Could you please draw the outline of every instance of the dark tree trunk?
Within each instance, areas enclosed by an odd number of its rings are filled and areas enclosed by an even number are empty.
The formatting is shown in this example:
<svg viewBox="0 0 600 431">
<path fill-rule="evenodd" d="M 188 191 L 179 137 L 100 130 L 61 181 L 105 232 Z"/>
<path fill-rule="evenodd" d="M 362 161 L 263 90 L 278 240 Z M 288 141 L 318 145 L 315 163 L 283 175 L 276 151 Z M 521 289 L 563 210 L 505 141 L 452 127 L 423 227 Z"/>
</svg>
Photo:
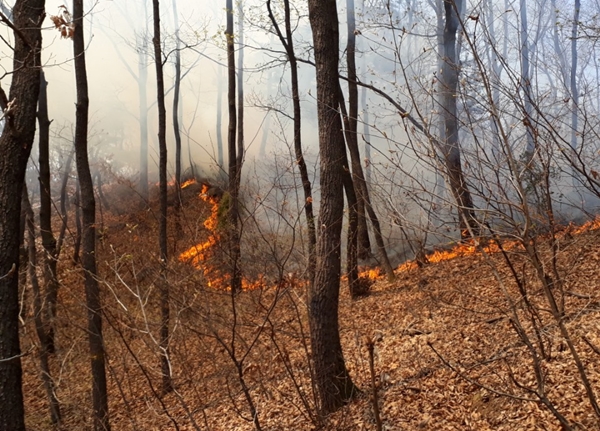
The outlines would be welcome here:
<svg viewBox="0 0 600 431">
<path fill-rule="evenodd" d="M 528 37 L 527 0 L 520 0 L 520 37 L 521 47 L 520 52 L 521 76 L 520 83 L 523 93 L 525 116 L 524 122 L 527 130 L 527 145 L 525 151 L 525 157 L 528 162 L 533 156 L 535 144 L 534 134 L 535 133 L 532 121 L 533 108 L 532 99 L 531 77 L 530 66 L 530 53 Z"/>
<path fill-rule="evenodd" d="M 36 332 L 40 343 L 39 354 L 41 373 L 41 377 L 48 399 L 50 410 L 50 416 L 52 424 L 59 424 L 61 420 L 61 416 L 59 404 L 55 394 L 55 387 L 50 370 L 49 359 L 49 354 L 52 349 L 50 335 L 43 320 L 44 313 L 42 295 L 37 275 L 37 258 L 34 214 L 31 207 L 26 186 L 23 189 L 22 205 L 26 213 L 26 219 L 28 243 L 28 270 L 33 292 L 34 314 L 34 320 Z"/>
<path fill-rule="evenodd" d="M 76 185 L 76 190 L 74 199 L 75 215 L 76 232 L 74 240 L 74 244 L 73 259 L 74 264 L 78 264 L 80 261 L 80 251 L 82 239 L 82 227 L 81 204 L 81 191 L 80 183 L 78 177 Z"/>
<path fill-rule="evenodd" d="M 103 206 L 106 210 L 110 210 L 110 205 L 103 191 L 103 188 L 102 175 L 100 170 L 96 170 L 94 175 L 93 178 L 95 179 L 96 183 L 96 188 L 98 196 L 101 204 L 100 211 L 102 215 L 102 208 Z M 100 225 L 103 226 L 103 223 Z"/>
<path fill-rule="evenodd" d="M 349 116 L 345 109 L 343 98 L 340 96 L 341 101 L 340 106 L 343 120 L 346 139 L 351 154 L 354 153 L 354 158 L 359 161 L 353 164 L 352 170 L 353 174 L 352 179 L 356 189 L 361 188 L 363 195 L 363 206 L 366 210 L 374 230 L 374 234 L 378 250 L 378 257 L 380 263 L 387 275 L 389 281 L 392 281 L 396 278 L 386 250 L 379 220 L 372 206 L 367 185 L 365 180 L 360 162 L 360 156 L 358 148 L 358 144 L 349 131 Z M 357 253 L 359 248 L 358 239 L 360 228 L 358 222 L 359 215 L 357 209 Z M 358 207 L 358 198 L 356 207 Z M 351 215 L 352 209 L 349 210 Z M 340 95 L 342 90 L 340 89 Z"/>
<path fill-rule="evenodd" d="M 52 231 L 52 214 L 51 181 L 49 159 L 49 133 L 50 121 L 48 115 L 47 84 L 43 70 L 40 74 L 40 90 L 37 115 L 39 127 L 39 173 L 40 195 L 40 209 L 39 213 L 42 244 L 44 250 L 43 269 L 43 278 L 46 294 L 43 313 L 46 321 L 44 327 L 47 333 L 48 353 L 53 353 L 55 349 L 54 340 L 54 322 L 56 315 L 56 307 L 59 284 L 56 274 L 57 264 L 57 243 Z"/>
<path fill-rule="evenodd" d="M 19 309 L 18 288 L 21 202 L 25 173 L 35 134 L 36 109 L 39 92 L 40 72 L 41 26 L 44 14 L 45 0 L 17 0 L 13 8 L 13 23 L 15 28 L 12 81 L 8 100 L 13 101 L 16 105 L 6 110 L 5 125 L 0 138 L 0 217 L 0 430 L 20 431 L 25 430 L 23 402 L 18 320 Z M 6 95 L 2 92 L 2 99 L 6 100 Z"/>
<path fill-rule="evenodd" d="M 221 68 L 219 66 L 217 74 L 217 96 L 216 119 L 216 127 L 217 149 L 217 161 L 218 167 L 219 177 L 221 177 L 224 171 L 224 153 L 223 149 L 222 126 L 222 95 L 223 91 L 222 76 Z"/>
<path fill-rule="evenodd" d="M 178 16 L 177 7 L 177 1 L 173 0 L 172 4 L 174 21 L 176 49 L 175 50 L 175 77 L 173 101 L 173 110 L 172 117 L 175 142 L 175 187 L 176 191 L 175 212 L 175 226 L 176 234 L 173 248 L 176 250 L 178 237 L 181 235 L 180 211 L 181 213 L 181 200 L 182 144 L 179 121 L 180 113 L 180 98 L 181 76 L 181 59 Z"/>
<path fill-rule="evenodd" d="M 578 57 L 577 45 L 579 21 L 581 5 L 581 0 L 575 0 L 574 5 L 574 10 L 571 37 L 571 59 L 570 82 L 571 97 L 572 101 L 571 124 L 571 137 L 570 144 L 573 151 L 576 152 L 578 145 L 578 121 L 579 93 L 577 79 Z M 574 179 L 574 184 L 577 184 L 576 177 Z"/>
<path fill-rule="evenodd" d="M 244 134 L 244 72 L 243 68 L 244 56 L 244 28 L 243 21 L 244 17 L 243 4 L 242 0 L 237 0 L 238 10 L 238 43 L 239 47 L 238 52 L 237 77 L 237 152 L 236 156 L 238 173 L 237 178 L 237 187 L 240 188 L 241 178 L 241 169 L 243 162 L 245 149 Z"/>
<path fill-rule="evenodd" d="M 159 179 L 160 201 L 159 236 L 159 247 L 161 266 L 160 298 L 161 318 L 160 339 L 161 357 L 162 389 L 163 395 L 173 390 L 169 361 L 169 322 L 170 318 L 168 286 L 166 276 L 168 258 L 167 241 L 167 156 L 166 133 L 166 116 L 163 68 L 161 46 L 160 23 L 160 9 L 159 0 L 153 0 L 153 11 L 154 33 L 153 40 L 157 85 L 158 129 L 159 151 Z"/>
<path fill-rule="evenodd" d="M 391 282 L 395 277 L 384 243 L 379 220 L 371 203 L 367 182 L 362 168 L 358 140 L 357 120 L 358 116 L 358 92 L 355 53 L 356 53 L 356 40 L 355 9 L 354 0 L 347 0 L 348 43 L 347 49 L 349 99 L 349 106 L 348 115 L 344 116 L 345 120 L 346 138 L 352 165 L 352 176 L 356 191 L 357 197 L 358 227 L 358 249 L 359 257 L 366 257 L 370 255 L 370 244 L 366 222 L 367 213 L 372 225 L 377 246 L 379 261 Z M 366 131 L 368 135 L 368 124 L 365 124 Z M 370 158 L 370 150 L 366 160 Z M 365 121 L 369 120 L 365 114 Z"/>
<path fill-rule="evenodd" d="M 312 187 L 308 173 L 307 165 L 304 158 L 301 137 L 301 129 L 302 123 L 299 91 L 298 64 L 294 49 L 289 0 L 284 0 L 285 37 L 282 33 L 278 25 L 271 9 L 271 1 L 267 0 L 267 5 L 271 21 L 274 26 L 280 40 L 286 51 L 290 66 L 294 120 L 294 147 L 296 160 L 301 178 L 305 201 L 304 209 L 307 222 L 308 238 L 308 271 L 310 282 L 313 283 L 316 264 L 316 259 L 315 255 L 316 247 L 316 233 L 312 199 Z"/>
<path fill-rule="evenodd" d="M 311 288 L 308 307 L 315 382 L 319 410 L 322 415 L 332 412 L 350 400 L 357 391 L 353 383 L 346 368 L 341 347 L 338 322 L 339 290 L 341 266 L 341 236 L 344 202 L 342 193 L 345 156 L 345 143 L 339 114 L 337 110 L 339 106 L 339 78 L 338 73 L 339 51 L 339 35 L 337 11 L 335 0 L 309 0 L 309 17 L 313 34 L 316 69 L 319 135 L 321 201 L 319 220 L 320 234 L 317 241 L 316 256 L 317 261 L 314 284 Z"/>
<path fill-rule="evenodd" d="M 99 284 L 97 279 L 95 211 L 95 203 L 94 188 L 88 158 L 88 143 L 87 139 L 88 131 L 89 103 L 85 52 L 83 18 L 83 0 L 73 0 L 73 19 L 75 26 L 75 30 L 73 38 L 76 85 L 77 94 L 75 136 L 76 160 L 79 184 L 81 191 L 80 201 L 82 216 L 82 246 L 81 263 L 84 274 L 85 284 L 86 303 L 88 311 L 88 331 L 92 378 L 92 399 L 94 415 L 94 430 L 99 431 L 110 430 L 108 410 L 107 387 L 105 368 L 105 359 L 102 330 L 102 314 Z"/>
<path fill-rule="evenodd" d="M 56 259 L 58 260 L 62 247 L 66 232 L 68 218 L 68 214 L 67 210 L 68 202 L 67 186 L 70 175 L 72 163 L 75 152 L 72 150 L 70 152 L 65 165 L 65 169 L 63 175 L 61 183 L 60 202 L 60 210 L 62 223 L 57 241 L 56 252 Z"/>
<path fill-rule="evenodd" d="M 444 2 L 446 20 L 444 31 L 444 59 L 441 78 L 442 101 L 445 129 L 445 141 L 441 150 L 444 158 L 451 189 L 457 204 L 461 237 L 465 238 L 470 236 L 469 228 L 476 235 L 479 230 L 474 211 L 474 206 L 471 195 L 465 180 L 462 168 L 459 142 L 458 119 L 456 97 L 458 84 L 459 66 L 456 54 L 456 34 L 458 29 L 459 21 L 457 10 L 461 10 L 463 0 L 448 0 Z"/>
<path fill-rule="evenodd" d="M 356 36 L 355 9 L 354 0 L 346 0 L 347 24 L 347 48 L 346 52 L 348 75 L 348 114 L 345 125 L 347 146 L 349 150 L 352 170 L 352 178 L 355 184 L 355 188 L 357 203 L 356 207 L 358 219 L 358 257 L 365 259 L 371 255 L 371 247 L 367 225 L 365 209 L 365 195 L 366 191 L 364 175 L 362 168 L 358 144 L 357 120 L 358 116 L 358 91 L 356 65 Z"/>
<path fill-rule="evenodd" d="M 349 291 L 352 298 L 356 298 L 365 293 L 361 289 L 359 281 L 358 264 L 359 232 L 359 219 L 357 194 L 355 188 L 347 161 L 348 160 L 344 160 L 343 183 L 346 197 L 348 204 L 348 227 L 346 257 L 346 272 L 348 280 Z"/>
<path fill-rule="evenodd" d="M 177 189 L 178 203 L 180 200 L 181 170 L 181 136 L 179 122 L 181 75 L 181 61 L 180 44 L 178 24 L 177 7 L 176 0 L 173 0 L 173 8 L 176 44 L 175 55 L 175 78 L 173 100 L 173 110 L 172 117 L 175 142 L 175 184 Z"/>
<path fill-rule="evenodd" d="M 149 196 L 148 185 L 148 116 L 147 95 L 146 91 L 147 83 L 147 69 L 148 65 L 147 58 L 148 53 L 147 40 L 146 34 L 143 34 L 140 40 L 141 44 L 138 48 L 138 75 L 139 111 L 140 143 L 140 195 L 144 201 L 144 205 L 147 205 Z M 144 0 L 143 3 L 145 19 L 144 23 L 147 23 L 148 17 L 146 1 Z"/>
<path fill-rule="evenodd" d="M 233 24 L 233 4 L 232 0 L 226 0 L 226 34 L 228 66 L 228 110 L 229 114 L 228 141 L 229 186 L 230 204 L 228 214 L 229 223 L 227 231 L 231 272 L 231 291 L 233 295 L 241 290 L 241 271 L 239 266 L 240 248 L 238 226 L 238 199 L 241 169 L 238 163 L 239 159 L 237 155 L 236 140 L 236 128 L 237 124 L 236 109 L 236 76 L 234 43 Z"/>
</svg>

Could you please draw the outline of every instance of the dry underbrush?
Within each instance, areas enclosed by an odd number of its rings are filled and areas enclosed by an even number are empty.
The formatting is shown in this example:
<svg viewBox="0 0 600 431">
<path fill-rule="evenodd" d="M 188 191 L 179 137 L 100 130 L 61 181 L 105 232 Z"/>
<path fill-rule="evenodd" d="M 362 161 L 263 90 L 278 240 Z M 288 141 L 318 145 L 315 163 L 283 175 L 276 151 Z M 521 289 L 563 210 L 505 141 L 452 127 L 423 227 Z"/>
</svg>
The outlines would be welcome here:
<svg viewBox="0 0 600 431">
<path fill-rule="evenodd" d="M 308 330 L 304 288 L 296 279 L 282 274 L 269 274 L 270 287 L 239 294 L 233 302 L 229 292 L 206 288 L 205 277 L 188 264 L 173 259 L 168 276 L 172 300 L 170 354 L 175 392 L 161 395 L 158 339 L 158 277 L 156 269 L 156 219 L 149 210 L 121 217 L 104 214 L 104 233 L 99 249 L 105 320 L 104 327 L 108 364 L 110 416 L 113 430 L 254 430 L 249 406 L 252 402 L 263 430 L 316 430 L 308 354 Z M 351 404 L 320 424 L 323 430 L 374 430 L 366 338 L 376 338 L 375 357 L 381 413 L 385 430 L 552 430 L 561 428 L 549 410 L 539 403 L 527 388 L 535 387 L 531 357 L 512 326 L 506 294 L 517 298 L 516 285 L 499 253 L 488 257 L 474 254 L 400 273 L 394 285 L 380 280 L 372 286 L 371 295 L 352 302 L 344 284 L 340 302 L 340 327 L 347 365 L 362 393 Z M 58 316 L 58 350 L 51 363 L 63 412 L 65 430 L 90 430 L 90 386 L 82 276 L 70 261 L 68 248 L 60 265 L 61 287 Z M 558 264 L 565 278 L 566 322 L 596 392 L 600 391 L 600 357 L 591 346 L 600 346 L 600 244 L 598 231 L 562 238 Z M 600 430 L 574 365 L 524 257 L 514 250 L 510 255 L 527 284 L 532 300 L 540 310 L 545 346 L 549 355 L 542 366 L 548 397 L 563 415 L 584 430 Z M 30 430 L 52 430 L 36 357 L 37 341 L 29 313 L 25 315 L 22 341 L 27 422 Z M 206 233 L 196 227 L 211 213 L 204 203 L 190 201 L 184 216 L 184 234 L 178 240 L 174 255 L 205 238 Z M 490 262 L 498 268 L 496 277 L 490 269 Z"/>
</svg>

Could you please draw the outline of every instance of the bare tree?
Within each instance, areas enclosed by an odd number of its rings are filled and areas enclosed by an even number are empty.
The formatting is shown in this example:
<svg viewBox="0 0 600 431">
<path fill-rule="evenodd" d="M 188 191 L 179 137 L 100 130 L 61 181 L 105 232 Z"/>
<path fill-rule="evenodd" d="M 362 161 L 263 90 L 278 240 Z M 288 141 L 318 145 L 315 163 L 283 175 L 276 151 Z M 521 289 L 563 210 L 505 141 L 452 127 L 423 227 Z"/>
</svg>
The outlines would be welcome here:
<svg viewBox="0 0 600 431">
<path fill-rule="evenodd" d="M 339 50 L 339 35 L 337 9 L 335 0 L 309 0 L 309 17 L 313 35 L 317 82 L 317 95 L 319 127 L 319 150 L 321 158 L 320 178 L 321 188 L 321 202 L 319 220 L 319 233 L 316 250 L 317 263 L 314 283 L 309 295 L 309 318 L 316 390 L 321 414 L 328 414 L 350 400 L 357 392 L 346 368 L 340 341 L 338 320 L 339 289 L 341 266 L 340 254 L 341 244 L 341 235 L 344 201 L 340 191 L 343 185 L 343 171 L 346 158 L 344 139 L 340 117 L 336 108 L 339 107 L 339 77 L 338 72 Z"/>
<path fill-rule="evenodd" d="M 28 248 L 28 271 L 33 293 L 34 320 L 36 332 L 40 341 L 39 355 L 41 372 L 41 377 L 48 399 L 50 410 L 50 417 L 53 424 L 60 424 L 61 420 L 61 413 L 59 403 L 55 391 L 55 386 L 50 369 L 49 356 L 49 348 L 48 333 L 44 319 L 43 299 L 37 274 L 37 256 L 35 226 L 34 214 L 30 202 L 26 185 L 23 190 L 22 205 L 26 214 L 27 250 Z"/>
<path fill-rule="evenodd" d="M 44 17 L 45 0 L 16 0 L 13 9 L 13 21 L 10 25 L 14 33 L 13 72 L 10 93 L 8 98 L 4 91 L 0 91 L 0 104 L 4 110 L 5 123 L 0 140 L 0 151 L 2 155 L 0 159 L 0 229 L 0 430 L 25 431 L 22 387 L 22 374 L 20 356 L 18 317 L 19 312 L 18 289 L 21 199 L 27 162 L 32 148 L 35 131 L 36 109 L 39 92 L 40 76 L 41 25 Z"/>
<path fill-rule="evenodd" d="M 48 117 L 47 84 L 43 70 L 40 74 L 40 92 L 38 104 L 39 142 L 39 172 L 40 194 L 40 209 L 39 213 L 42 244 L 44 250 L 43 269 L 45 289 L 46 293 L 44 302 L 44 334 L 40 341 L 44 349 L 47 349 L 48 353 L 53 353 L 55 349 L 54 342 L 54 325 L 59 285 L 56 273 L 57 267 L 57 243 L 52 230 L 52 208 L 51 185 L 49 154 L 49 130 L 51 122 Z"/>
<path fill-rule="evenodd" d="M 362 168 L 358 144 L 358 92 L 356 62 L 356 24 L 354 0 L 347 0 L 346 5 L 347 27 L 347 44 L 346 51 L 348 82 L 348 114 L 343 117 L 345 122 L 344 127 L 346 131 L 346 141 L 349 151 L 352 169 L 352 176 L 356 191 L 357 201 L 358 227 L 358 256 L 363 259 L 369 257 L 371 253 L 371 248 L 366 219 L 365 205 L 366 195 L 366 191 L 364 175 Z"/>
<path fill-rule="evenodd" d="M 96 242 L 96 210 L 93 181 L 91 175 L 88 157 L 88 130 L 89 102 L 84 39 L 84 15 L 83 0 L 74 0 L 73 5 L 72 32 L 74 55 L 77 100 L 76 107 L 75 144 L 77 172 L 81 195 L 80 203 L 82 215 L 82 247 L 81 264 L 85 280 L 86 303 L 88 310 L 88 333 L 92 374 L 92 396 L 94 423 L 94 430 L 99 431 L 110 430 L 108 407 L 104 344 L 102 330 L 102 313 L 99 284 L 97 277 Z M 64 14 L 68 14 L 65 9 Z"/>
<path fill-rule="evenodd" d="M 444 42 L 444 59 L 441 76 L 442 86 L 442 106 L 445 128 L 445 141 L 443 141 L 441 150 L 444 160 L 451 189 L 458 207 L 459 223 L 462 237 L 470 237 L 471 231 L 476 234 L 479 230 L 476 218 L 473 210 L 474 204 L 463 172 L 459 142 L 458 118 L 456 97 L 460 67 L 457 56 L 456 37 L 459 24 L 459 12 L 463 7 L 463 0 L 444 1 L 445 15 Z"/>
<path fill-rule="evenodd" d="M 153 40 L 157 87 L 158 129 L 159 151 L 159 176 L 160 204 L 159 227 L 159 248 L 161 268 L 160 302 L 161 314 L 160 337 L 162 384 L 162 390 L 165 394 L 172 390 L 171 370 L 169 360 L 169 293 L 166 274 L 168 261 L 167 228 L 167 156 L 166 133 L 166 116 L 164 83 L 160 25 L 160 7 L 159 0 L 153 0 L 153 13 L 154 33 Z"/>
<path fill-rule="evenodd" d="M 316 243 L 316 233 L 313 208 L 312 188 L 305 159 L 303 152 L 301 137 L 301 130 L 302 124 L 298 72 L 298 62 L 295 54 L 291 21 L 290 3 L 289 0 L 284 0 L 285 37 L 277 23 L 271 7 L 271 0 L 267 0 L 267 6 L 270 19 L 280 40 L 286 51 L 287 57 L 290 64 L 290 69 L 292 92 L 294 131 L 294 150 L 297 164 L 301 179 L 305 202 L 304 207 L 308 231 L 308 272 L 311 283 L 313 282 L 316 263 L 315 251 Z"/>
<path fill-rule="evenodd" d="M 176 0 L 173 0 L 172 6 L 173 10 L 172 10 L 174 22 L 175 52 L 174 51 L 175 58 L 174 62 L 175 72 L 175 78 L 173 97 L 173 112 L 172 114 L 173 128 L 175 139 L 175 184 L 177 191 L 178 198 L 177 201 L 179 206 L 180 199 L 181 181 L 181 136 L 179 124 L 180 112 L 181 63 L 181 44 L 179 24 L 177 5 Z"/>
<path fill-rule="evenodd" d="M 233 24 L 233 4 L 232 0 L 226 0 L 226 30 L 225 32 L 227 47 L 228 83 L 228 110 L 229 114 L 228 137 L 228 148 L 229 184 L 228 188 L 229 196 L 228 223 L 227 230 L 229 249 L 229 255 L 231 270 L 231 289 L 232 295 L 241 291 L 240 246 L 240 241 L 238 229 L 239 209 L 238 197 L 241 178 L 241 162 L 236 145 L 236 128 L 237 124 L 236 107 L 236 76 L 234 43 Z"/>
</svg>

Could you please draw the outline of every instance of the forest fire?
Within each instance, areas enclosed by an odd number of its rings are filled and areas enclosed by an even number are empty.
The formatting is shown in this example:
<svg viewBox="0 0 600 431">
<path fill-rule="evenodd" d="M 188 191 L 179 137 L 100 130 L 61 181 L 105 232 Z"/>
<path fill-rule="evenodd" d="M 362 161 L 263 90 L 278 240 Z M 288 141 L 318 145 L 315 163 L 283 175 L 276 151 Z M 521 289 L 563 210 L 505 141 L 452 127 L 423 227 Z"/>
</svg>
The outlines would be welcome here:
<svg viewBox="0 0 600 431">
<path fill-rule="evenodd" d="M 486 253 L 495 253 L 501 251 L 498 243 L 492 241 L 483 247 L 474 240 L 469 241 L 458 245 L 449 250 L 437 250 L 425 256 L 425 261 L 428 263 L 436 263 L 454 259 L 460 257 L 473 255 L 482 251 Z M 419 267 L 419 265 L 416 260 L 409 260 L 399 266 L 396 270 L 398 272 L 403 272 L 415 269 Z M 516 241 L 510 241 L 502 245 L 503 248 L 508 249 L 513 249 L 516 245 Z"/>
<path fill-rule="evenodd" d="M 219 221 L 219 197 L 209 193 L 211 187 L 203 183 L 199 197 L 212 206 L 210 216 L 202 223 L 210 235 L 204 242 L 194 245 L 179 255 L 179 261 L 189 263 L 202 272 L 207 281 L 207 286 L 212 288 L 229 290 L 230 275 L 222 269 L 223 266 L 216 255 L 221 237 L 218 227 Z M 520 242 L 512 240 L 504 242 L 501 247 L 497 241 L 489 240 L 484 244 L 474 240 L 458 244 L 449 250 L 436 250 L 426 255 L 423 260 L 426 263 L 436 263 L 481 253 L 493 254 L 500 252 L 501 248 L 505 250 L 513 250 L 520 246 Z M 568 225 L 558 233 L 559 238 L 565 235 L 575 235 L 594 230 L 600 229 L 600 216 L 580 226 Z M 242 290 L 264 289 L 268 284 L 263 275 L 252 281 L 245 278 L 242 281 Z M 373 281 L 382 279 L 385 275 L 380 268 L 371 268 L 360 271 L 359 277 Z M 419 267 L 417 260 L 409 260 L 397 267 L 395 272 L 399 273 L 413 270 Z M 181 188 L 184 189 L 196 183 L 194 178 L 181 183 Z"/>
<path fill-rule="evenodd" d="M 182 189 L 184 189 L 194 184 L 196 184 L 196 180 L 193 178 L 191 179 L 189 179 L 183 182 L 180 187 Z"/>
<path fill-rule="evenodd" d="M 377 280 L 383 277 L 384 275 L 380 268 L 372 268 L 359 272 L 359 277 L 371 280 Z"/>
<path fill-rule="evenodd" d="M 449 250 L 437 250 L 430 254 L 426 255 L 426 263 L 435 263 L 454 259 L 460 257 L 472 255 L 478 253 L 487 253 L 491 254 L 500 252 L 501 248 L 496 241 L 490 241 L 487 245 L 483 246 L 472 240 L 458 245 Z M 559 238 L 567 235 L 576 235 L 595 230 L 600 229 L 600 216 L 587 222 L 580 226 L 570 224 L 558 233 Z M 395 272 L 403 272 L 417 269 L 419 265 L 416 260 L 409 260 L 397 267 Z M 517 241 L 513 240 L 502 243 L 502 249 L 507 250 L 513 250 L 521 244 Z"/>
<path fill-rule="evenodd" d="M 229 290 L 230 282 L 230 275 L 222 269 L 223 265 L 217 261 L 216 255 L 221 237 L 218 227 L 219 223 L 219 198 L 209 194 L 210 186 L 203 184 L 199 197 L 203 200 L 211 205 L 211 214 L 203 223 L 204 228 L 209 232 L 209 236 L 207 240 L 191 247 L 179 255 L 180 262 L 189 262 L 196 268 L 201 270 L 207 281 L 207 286 L 216 289 Z M 266 287 L 266 282 L 261 275 L 257 280 L 251 281 L 246 278 L 242 279 L 242 290 L 252 290 Z M 195 183 L 195 180 L 188 180 L 182 184 L 181 189 L 185 188 Z"/>
</svg>

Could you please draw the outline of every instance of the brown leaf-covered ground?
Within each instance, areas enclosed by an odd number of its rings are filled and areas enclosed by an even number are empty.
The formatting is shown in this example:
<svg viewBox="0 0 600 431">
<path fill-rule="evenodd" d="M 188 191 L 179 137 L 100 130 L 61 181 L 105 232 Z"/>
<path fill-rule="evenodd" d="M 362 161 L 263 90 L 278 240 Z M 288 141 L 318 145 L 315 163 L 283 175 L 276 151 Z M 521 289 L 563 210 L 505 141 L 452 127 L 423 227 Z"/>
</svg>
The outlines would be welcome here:
<svg viewBox="0 0 600 431">
<path fill-rule="evenodd" d="M 559 430 L 561 424 L 533 392 L 539 389 L 534 372 L 532 351 L 516 333 L 514 321 L 518 319 L 538 355 L 542 344 L 546 357 L 540 360 L 544 394 L 555 409 L 580 430 L 600 430 L 600 419 L 594 414 L 566 342 L 550 312 L 540 284 L 522 251 L 515 247 L 507 253 L 536 313 L 535 326 L 502 253 L 474 253 L 398 273 L 396 282 L 375 281 L 368 296 L 352 301 L 342 283 L 339 316 L 344 355 L 352 378 L 361 391 L 353 402 L 319 424 L 315 421 L 308 356 L 309 342 L 304 288 L 293 274 L 266 273 L 267 287 L 241 293 L 233 303 L 228 292 L 207 287 L 205 274 L 186 262 L 177 261 L 176 256 L 194 244 L 206 241 L 208 234 L 201 224 L 210 214 L 209 205 L 194 198 L 197 188 L 188 193 L 182 219 L 183 233 L 177 240 L 168 277 L 171 294 L 171 335 L 170 354 L 175 392 L 161 395 L 158 337 L 158 291 L 156 219 L 153 209 L 118 215 L 118 210 L 104 211 L 98 250 L 101 286 L 103 293 L 111 423 L 113 430 L 254 430 L 248 401 L 253 405 L 263 430 L 376 430 L 366 340 L 374 340 L 377 394 L 384 430 Z M 579 234 L 561 232 L 558 236 L 558 272 L 565 282 L 553 292 L 565 291 L 565 324 L 595 392 L 600 393 L 600 350 L 600 311 L 600 231 L 591 229 Z M 60 264 L 61 291 L 57 325 L 59 350 L 50 360 L 64 419 L 62 430 L 91 430 L 91 397 L 82 275 L 70 261 L 71 248 L 64 249 Z M 52 430 L 36 352 L 38 347 L 29 304 L 25 307 L 22 341 L 27 424 L 30 430 Z M 547 270 L 552 264 L 546 238 L 540 238 L 540 253 Z M 30 292 L 25 289 L 25 304 L 31 303 Z"/>
</svg>

